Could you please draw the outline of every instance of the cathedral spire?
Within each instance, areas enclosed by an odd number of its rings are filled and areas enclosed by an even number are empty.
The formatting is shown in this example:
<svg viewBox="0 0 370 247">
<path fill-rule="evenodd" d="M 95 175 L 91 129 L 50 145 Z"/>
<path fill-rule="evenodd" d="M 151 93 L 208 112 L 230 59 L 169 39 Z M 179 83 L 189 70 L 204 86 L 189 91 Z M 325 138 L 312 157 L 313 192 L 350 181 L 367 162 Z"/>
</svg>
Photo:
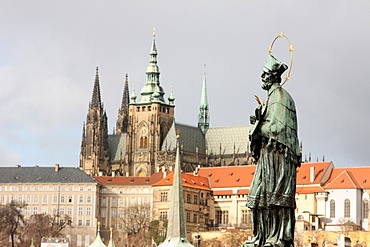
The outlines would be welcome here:
<svg viewBox="0 0 370 247">
<path fill-rule="evenodd" d="M 117 134 L 126 133 L 127 131 L 128 124 L 129 106 L 129 99 L 130 101 L 128 82 L 128 74 L 126 74 L 126 78 L 125 80 L 123 93 L 121 106 L 118 112 L 118 116 L 116 124 L 116 132 Z"/>
<path fill-rule="evenodd" d="M 100 89 L 99 74 L 99 70 L 97 66 L 96 68 L 96 72 L 94 85 L 92 97 L 91 104 L 94 107 L 100 107 L 101 105 L 101 98 Z"/>
<path fill-rule="evenodd" d="M 144 86 L 141 91 L 141 98 L 140 103 L 151 103 L 152 101 L 152 96 L 155 91 L 157 91 L 155 100 L 160 103 L 165 103 L 165 101 L 163 97 L 165 93 L 164 92 L 163 88 L 160 86 L 160 82 L 159 78 L 160 74 L 158 65 L 157 64 L 157 57 L 158 53 L 157 51 L 155 39 L 156 35 L 155 30 L 153 32 L 153 38 L 150 53 L 150 62 L 148 68 L 147 66 L 146 75 L 146 82 Z"/>
<path fill-rule="evenodd" d="M 173 176 L 172 195 L 172 199 L 170 203 L 169 214 L 166 239 L 159 247 L 165 247 L 167 246 L 176 247 L 185 246 L 190 247 L 194 246 L 190 244 L 187 239 L 186 230 L 185 212 L 184 203 L 182 182 L 181 165 L 179 141 L 179 135 L 177 135 L 177 141 L 176 158 L 174 172 Z"/>
<path fill-rule="evenodd" d="M 207 92 L 206 75 L 206 65 L 204 65 L 204 69 L 203 82 L 202 89 L 201 100 L 199 109 L 198 122 L 198 126 L 202 131 L 205 134 L 207 131 L 209 127 L 209 108 L 207 96 Z"/>
</svg>

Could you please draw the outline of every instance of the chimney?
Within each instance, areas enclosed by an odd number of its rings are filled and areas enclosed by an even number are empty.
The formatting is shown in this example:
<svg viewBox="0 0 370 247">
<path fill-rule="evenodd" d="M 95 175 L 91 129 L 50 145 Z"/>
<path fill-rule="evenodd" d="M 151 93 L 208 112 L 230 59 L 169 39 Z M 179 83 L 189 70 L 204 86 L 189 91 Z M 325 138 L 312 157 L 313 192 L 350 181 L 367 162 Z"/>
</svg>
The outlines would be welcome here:
<svg viewBox="0 0 370 247">
<path fill-rule="evenodd" d="M 166 172 L 165 171 L 165 167 L 163 165 L 161 168 L 162 173 Z"/>
<path fill-rule="evenodd" d="M 16 168 L 20 168 L 22 166 L 20 164 L 16 164 Z"/>
<path fill-rule="evenodd" d="M 310 168 L 310 183 L 313 183 L 315 179 L 315 168 L 316 167 L 312 166 Z"/>
<path fill-rule="evenodd" d="M 199 168 L 197 166 L 194 172 L 194 176 L 198 176 L 198 174 Z"/>
<path fill-rule="evenodd" d="M 101 171 L 99 171 L 99 176 L 103 176 L 103 172 Z"/>
<path fill-rule="evenodd" d="M 126 172 L 126 177 L 129 177 L 129 172 Z"/>
<path fill-rule="evenodd" d="M 59 170 L 59 164 L 55 164 L 55 172 L 58 172 Z"/>
<path fill-rule="evenodd" d="M 112 172 L 112 177 L 115 177 L 115 172 Z"/>
<path fill-rule="evenodd" d="M 157 172 L 158 174 L 160 169 L 158 165 L 156 168 L 156 174 Z"/>
<path fill-rule="evenodd" d="M 170 167 L 169 165 L 169 171 L 172 172 L 173 170 L 172 164 Z"/>
</svg>

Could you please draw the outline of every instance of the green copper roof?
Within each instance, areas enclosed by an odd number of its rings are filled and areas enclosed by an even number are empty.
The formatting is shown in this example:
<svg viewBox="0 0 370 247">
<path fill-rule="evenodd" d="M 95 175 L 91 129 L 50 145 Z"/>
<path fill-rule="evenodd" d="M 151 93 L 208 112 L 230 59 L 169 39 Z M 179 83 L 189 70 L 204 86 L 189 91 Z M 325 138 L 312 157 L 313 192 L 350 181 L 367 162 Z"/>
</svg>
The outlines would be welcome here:
<svg viewBox="0 0 370 247">
<path fill-rule="evenodd" d="M 204 136 L 202 132 L 199 128 L 182 124 L 179 124 L 174 122 L 165 138 L 161 148 L 162 151 L 169 150 L 175 150 L 177 141 L 176 136 L 179 131 L 180 137 L 178 141 L 182 146 L 182 150 L 186 152 L 191 152 L 195 153 L 197 146 L 199 154 L 205 154 L 205 140 Z"/>
<path fill-rule="evenodd" d="M 96 239 L 94 241 L 91 245 L 88 246 L 90 247 L 107 247 L 103 242 L 101 239 L 100 234 L 100 223 L 98 223 L 98 229 Z"/>
<path fill-rule="evenodd" d="M 206 142 L 208 149 L 208 154 L 210 155 L 229 154 L 233 154 L 235 148 L 235 154 L 239 154 L 246 153 L 248 150 L 249 137 L 248 137 L 250 126 L 231 126 L 228 127 L 209 128 L 206 134 Z"/>
<path fill-rule="evenodd" d="M 194 246 L 188 242 L 186 234 L 186 228 L 185 213 L 182 182 L 180 153 L 179 143 L 177 143 L 176 155 L 176 159 L 174 171 L 174 175 L 172 189 L 172 199 L 170 204 L 168 222 L 167 233 L 165 241 L 158 247 L 168 247 L 166 246 L 176 247 L 185 246 L 190 247 Z"/>
<path fill-rule="evenodd" d="M 159 68 L 157 64 L 157 50 L 155 42 L 155 34 L 153 34 L 153 39 L 150 54 L 150 62 L 148 67 L 147 68 L 146 72 L 147 80 L 146 78 L 146 83 L 142 89 L 141 92 L 141 98 L 139 103 L 150 103 L 154 100 L 156 102 L 162 103 L 166 103 L 163 97 L 165 93 L 163 89 L 160 85 L 159 77 L 160 75 Z"/>
<path fill-rule="evenodd" d="M 126 133 L 124 134 L 120 134 L 108 135 L 108 138 L 109 154 L 111 162 L 123 160 L 125 157 L 126 151 L 126 147 L 127 135 Z"/>
</svg>

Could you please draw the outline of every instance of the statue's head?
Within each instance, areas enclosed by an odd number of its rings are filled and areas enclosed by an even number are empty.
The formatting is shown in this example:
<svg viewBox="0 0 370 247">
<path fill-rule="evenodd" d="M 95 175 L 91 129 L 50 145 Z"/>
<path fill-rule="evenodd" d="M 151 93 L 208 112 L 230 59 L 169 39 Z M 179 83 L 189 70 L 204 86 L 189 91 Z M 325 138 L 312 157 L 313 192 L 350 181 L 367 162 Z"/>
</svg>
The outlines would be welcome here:
<svg viewBox="0 0 370 247">
<path fill-rule="evenodd" d="M 274 83 L 280 83 L 281 81 L 281 75 L 288 69 L 287 65 L 277 60 L 273 55 L 269 54 L 268 58 L 263 68 L 263 72 L 261 76 L 262 80 L 262 87 L 264 90 L 268 90 Z"/>
</svg>

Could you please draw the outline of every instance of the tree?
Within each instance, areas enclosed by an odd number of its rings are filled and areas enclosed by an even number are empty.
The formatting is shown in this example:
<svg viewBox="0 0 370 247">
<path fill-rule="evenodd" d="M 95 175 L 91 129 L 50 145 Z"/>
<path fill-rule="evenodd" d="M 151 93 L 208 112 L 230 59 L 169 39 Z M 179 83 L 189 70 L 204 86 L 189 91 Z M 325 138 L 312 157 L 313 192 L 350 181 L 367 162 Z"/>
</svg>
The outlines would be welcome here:
<svg viewBox="0 0 370 247">
<path fill-rule="evenodd" d="M 221 237 L 223 245 L 231 246 L 232 247 L 237 246 L 237 247 L 241 246 L 242 242 L 243 244 L 249 235 L 250 237 L 250 233 L 251 232 L 234 230 L 235 231 L 228 232 L 223 234 L 222 239 Z"/>
<path fill-rule="evenodd" d="M 14 247 L 17 240 L 21 241 L 22 239 L 19 237 L 25 224 L 24 216 L 22 210 L 28 205 L 23 202 L 17 202 L 13 200 L 10 203 L 2 206 L 0 206 L 0 233 L 2 241 L 7 241 L 6 237 L 7 239 L 10 235 L 11 242 L 11 246 Z"/>
<path fill-rule="evenodd" d="M 40 246 L 42 237 L 63 237 L 61 231 L 69 225 L 71 224 L 71 217 L 67 215 L 61 215 L 63 216 L 55 215 L 53 216 L 45 214 L 37 214 L 35 215 L 31 215 L 26 226 L 24 236 L 29 240 L 33 238 L 35 244 Z"/>
<path fill-rule="evenodd" d="M 150 245 L 151 239 L 147 233 L 149 230 L 151 210 L 150 205 L 146 204 L 134 204 L 124 208 L 123 217 L 120 218 L 124 229 L 128 232 L 129 244 L 135 244 L 135 246 L 144 246 L 149 243 Z"/>
<path fill-rule="evenodd" d="M 164 223 L 162 228 L 160 225 L 160 221 L 158 220 L 154 220 L 150 222 L 149 227 L 149 235 L 152 240 L 158 245 L 159 244 L 165 240 L 166 236 L 167 221 L 166 219 Z"/>
</svg>

